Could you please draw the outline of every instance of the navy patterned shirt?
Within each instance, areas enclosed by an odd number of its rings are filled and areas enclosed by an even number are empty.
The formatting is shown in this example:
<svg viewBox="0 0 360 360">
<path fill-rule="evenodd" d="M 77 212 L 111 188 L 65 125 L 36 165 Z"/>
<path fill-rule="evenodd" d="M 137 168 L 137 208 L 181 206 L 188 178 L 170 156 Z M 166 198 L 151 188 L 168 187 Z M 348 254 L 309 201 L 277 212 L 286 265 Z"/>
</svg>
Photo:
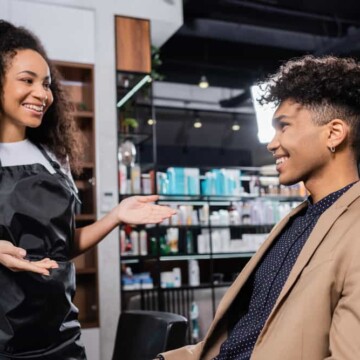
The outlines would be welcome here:
<svg viewBox="0 0 360 360">
<path fill-rule="evenodd" d="M 335 192 L 330 194 L 315 204 L 312 204 L 311 198 L 308 198 L 308 206 L 293 218 L 292 218 L 265 255 L 249 279 L 246 285 L 250 292 L 250 298 L 246 313 L 242 315 L 229 334 L 228 338 L 221 346 L 219 355 L 214 358 L 214 360 L 249 360 L 258 337 L 285 283 L 291 270 L 297 259 L 305 243 L 322 213 L 327 209 L 345 192 L 355 183 L 353 183 Z"/>
</svg>

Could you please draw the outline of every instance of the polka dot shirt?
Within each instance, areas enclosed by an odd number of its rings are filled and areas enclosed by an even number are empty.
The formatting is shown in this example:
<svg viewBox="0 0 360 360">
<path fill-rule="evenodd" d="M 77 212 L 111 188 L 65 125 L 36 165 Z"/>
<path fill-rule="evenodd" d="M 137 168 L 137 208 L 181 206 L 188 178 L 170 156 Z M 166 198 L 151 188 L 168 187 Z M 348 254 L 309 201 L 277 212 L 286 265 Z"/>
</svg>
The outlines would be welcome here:
<svg viewBox="0 0 360 360">
<path fill-rule="evenodd" d="M 308 206 L 295 217 L 291 219 L 280 235 L 267 252 L 247 282 L 246 287 L 250 289 L 250 298 L 246 313 L 242 315 L 231 331 L 229 337 L 221 346 L 219 355 L 214 358 L 214 360 L 241 360 L 250 359 L 256 341 L 300 253 L 305 243 L 322 213 L 327 209 L 345 192 L 354 184 L 350 184 L 345 187 L 335 192 L 330 194 L 315 204 L 312 204 L 311 198 L 308 199 Z"/>
</svg>

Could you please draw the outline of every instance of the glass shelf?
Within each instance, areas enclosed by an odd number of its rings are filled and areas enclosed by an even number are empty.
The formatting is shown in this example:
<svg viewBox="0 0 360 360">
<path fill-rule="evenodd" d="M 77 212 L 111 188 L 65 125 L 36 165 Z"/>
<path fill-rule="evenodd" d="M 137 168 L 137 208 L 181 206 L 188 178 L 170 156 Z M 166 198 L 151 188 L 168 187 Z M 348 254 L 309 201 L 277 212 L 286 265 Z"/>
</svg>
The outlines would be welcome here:
<svg viewBox="0 0 360 360">
<path fill-rule="evenodd" d="M 197 286 L 183 285 L 179 287 L 164 287 L 154 286 L 153 288 L 145 289 L 126 289 L 122 288 L 122 291 L 131 293 L 132 292 L 143 292 L 164 291 L 174 291 L 189 290 L 208 289 L 212 287 L 217 288 L 228 287 L 233 283 L 231 282 L 222 282 L 217 284 L 207 283 L 201 283 L 201 284 Z"/>
<path fill-rule="evenodd" d="M 119 143 L 121 143 L 126 140 L 131 140 L 134 144 L 135 145 L 139 145 L 152 138 L 152 134 L 139 133 L 135 133 L 129 134 L 131 133 L 126 134 L 120 133 L 119 136 Z"/>
<path fill-rule="evenodd" d="M 154 262 L 157 258 L 161 261 L 174 261 L 178 260 L 183 261 L 195 259 L 195 260 L 210 259 L 242 258 L 249 258 L 253 256 L 256 252 L 250 251 L 248 252 L 216 253 L 210 254 L 212 253 L 200 254 L 180 254 L 166 255 L 162 255 L 158 257 L 156 255 L 148 255 L 144 256 L 138 255 L 121 255 L 121 262 L 129 264 L 130 263 L 137 263 L 141 261 L 153 260 Z"/>
</svg>

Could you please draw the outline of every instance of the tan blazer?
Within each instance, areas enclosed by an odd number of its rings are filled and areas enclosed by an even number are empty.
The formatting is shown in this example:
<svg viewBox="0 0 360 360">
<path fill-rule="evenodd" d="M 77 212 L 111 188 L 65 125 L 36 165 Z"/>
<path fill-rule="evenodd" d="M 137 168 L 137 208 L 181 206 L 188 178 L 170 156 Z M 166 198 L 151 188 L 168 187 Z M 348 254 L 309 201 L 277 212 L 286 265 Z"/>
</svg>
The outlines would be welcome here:
<svg viewBox="0 0 360 360">
<path fill-rule="evenodd" d="M 360 360 L 360 183 L 356 183 L 328 209 L 322 214 L 304 246 L 255 344 L 251 360 Z M 276 225 L 263 245 L 248 263 L 224 296 L 218 307 L 215 317 L 203 341 L 197 344 L 168 352 L 163 354 L 166 360 L 210 360 L 219 353 L 220 346 L 227 336 L 228 309 L 271 244 L 291 218 L 308 205 L 304 202 Z"/>
</svg>

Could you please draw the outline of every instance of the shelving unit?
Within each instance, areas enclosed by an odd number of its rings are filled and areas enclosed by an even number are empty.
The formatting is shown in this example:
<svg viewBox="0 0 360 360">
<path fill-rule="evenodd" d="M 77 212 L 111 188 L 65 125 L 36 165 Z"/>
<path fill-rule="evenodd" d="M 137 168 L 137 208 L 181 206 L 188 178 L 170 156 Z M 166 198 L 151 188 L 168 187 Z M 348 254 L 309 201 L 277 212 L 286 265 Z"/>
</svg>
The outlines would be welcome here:
<svg viewBox="0 0 360 360">
<path fill-rule="evenodd" d="M 239 203 L 248 204 L 253 201 L 284 203 L 297 203 L 303 200 L 303 196 L 289 196 L 269 194 L 256 195 L 247 193 L 239 196 L 171 195 L 161 195 L 158 203 L 175 207 L 190 206 L 198 213 L 202 207 L 207 206 L 209 210 L 209 216 L 203 224 L 161 224 L 150 227 L 134 228 L 138 231 L 145 229 L 148 236 L 147 247 L 148 255 L 121 254 L 121 261 L 123 268 L 130 267 L 134 274 L 148 273 L 153 280 L 153 288 L 142 288 L 141 282 L 135 283 L 134 288 L 123 282 L 122 287 L 122 310 L 138 308 L 149 310 L 158 310 L 179 313 L 190 319 L 190 309 L 193 302 L 201 304 L 203 314 L 207 308 L 206 320 L 210 321 L 223 294 L 256 251 L 256 245 L 253 249 L 231 250 L 231 246 L 226 249 L 220 249 L 215 246 L 215 232 L 218 239 L 222 242 L 230 241 L 239 243 L 251 234 L 268 234 L 278 219 L 272 221 L 268 223 L 254 223 L 256 217 L 244 218 L 237 224 L 215 224 L 210 221 L 212 212 L 226 209 Z M 177 252 L 164 253 L 162 248 L 163 239 L 170 228 L 178 230 Z M 181 274 L 181 286 L 173 284 L 165 288 L 161 278 L 162 273 L 172 271 L 177 267 Z M 189 260 L 197 260 L 200 271 L 200 283 L 195 286 L 190 285 Z M 206 233 L 209 238 L 209 251 L 200 250 L 199 244 L 196 240 L 197 236 Z M 189 252 L 186 247 L 187 232 L 191 232 L 193 250 Z M 155 251 L 151 244 L 154 237 L 156 241 Z M 203 324 L 202 328 L 206 329 L 209 323 Z M 141 249 L 141 242 L 134 248 Z M 192 341 L 190 332 L 188 342 Z M 197 221 L 201 221 L 199 216 Z"/>
<path fill-rule="evenodd" d="M 151 93 L 146 89 L 133 94 L 130 103 L 123 104 L 119 111 L 119 144 L 128 139 L 132 141 L 137 151 L 135 162 L 141 168 L 141 177 L 147 184 L 141 183 L 141 192 L 150 188 L 152 193 L 161 194 L 157 203 L 179 208 L 189 206 L 198 214 L 205 205 L 210 213 L 205 221 L 198 215 L 196 222 L 181 221 L 169 224 L 160 224 L 156 226 L 135 227 L 123 226 L 120 230 L 121 268 L 122 272 L 121 301 L 122 310 L 134 309 L 157 310 L 179 313 L 191 319 L 191 307 L 194 301 L 199 304 L 201 322 L 201 327 L 205 330 L 209 325 L 217 306 L 225 291 L 253 255 L 260 243 L 252 248 L 244 246 L 240 249 L 236 247 L 255 237 L 264 239 L 274 225 L 284 214 L 278 215 L 280 206 L 270 204 L 286 204 L 303 201 L 303 195 L 277 185 L 273 186 L 274 181 L 267 182 L 271 176 L 261 173 L 259 168 L 223 166 L 232 171 L 239 171 L 237 177 L 241 180 L 242 190 L 237 185 L 237 191 L 231 195 L 226 191 L 220 195 L 207 188 L 189 196 L 187 192 L 174 193 L 169 185 L 170 179 L 165 180 L 165 187 L 161 183 L 170 165 L 165 166 L 157 162 L 157 152 L 156 137 L 158 124 L 152 127 L 147 126 L 147 120 L 151 115 L 155 119 L 155 110 L 152 104 Z M 248 205 L 259 201 L 270 211 L 276 213 L 270 221 L 261 221 L 253 215 L 247 213 L 235 223 L 215 223 L 210 215 L 214 211 L 222 211 L 240 203 Z M 144 74 L 131 74 L 117 72 L 118 101 L 124 97 Z M 129 110 L 139 123 L 139 127 L 133 134 L 125 133 L 121 121 Z M 189 280 L 189 260 L 198 262 L 200 273 L 200 282 L 194 286 Z M 166 283 L 164 273 L 173 271 L 181 274 L 181 283 Z M 120 175 L 119 200 L 131 195 L 127 190 L 133 186 L 121 186 L 124 177 Z M 212 178 L 207 175 L 214 168 L 200 168 L 198 181 L 202 182 Z M 177 232 L 176 250 L 172 249 L 172 240 L 164 241 L 169 231 Z M 208 238 L 208 250 L 201 249 L 197 239 L 199 235 Z M 145 231 L 147 236 L 145 253 L 143 241 L 140 237 L 140 233 Z M 191 252 L 187 247 L 186 237 L 193 239 Z M 221 248 L 220 242 L 228 242 L 228 247 Z M 135 242 L 133 253 L 130 246 L 131 240 Z M 188 338 L 189 343 L 193 342 L 191 331 Z M 131 182 L 132 178 L 128 176 L 126 181 Z M 152 144 L 145 143 L 152 138 Z M 268 214 L 261 218 L 269 218 Z"/>
<path fill-rule="evenodd" d="M 62 84 L 64 88 L 71 100 L 73 109 L 73 115 L 84 137 L 85 145 L 82 162 L 83 171 L 81 175 L 74 178 L 82 203 L 81 207 L 77 209 L 76 220 L 76 227 L 84 226 L 96 221 L 95 166 L 95 127 L 94 104 L 94 69 L 93 65 L 59 61 L 53 61 L 56 67 L 62 76 Z M 97 249 L 95 248 L 74 259 L 76 270 L 77 289 L 74 301 L 75 305 L 79 308 L 79 319 L 83 328 L 99 327 L 99 323 Z"/>
</svg>

